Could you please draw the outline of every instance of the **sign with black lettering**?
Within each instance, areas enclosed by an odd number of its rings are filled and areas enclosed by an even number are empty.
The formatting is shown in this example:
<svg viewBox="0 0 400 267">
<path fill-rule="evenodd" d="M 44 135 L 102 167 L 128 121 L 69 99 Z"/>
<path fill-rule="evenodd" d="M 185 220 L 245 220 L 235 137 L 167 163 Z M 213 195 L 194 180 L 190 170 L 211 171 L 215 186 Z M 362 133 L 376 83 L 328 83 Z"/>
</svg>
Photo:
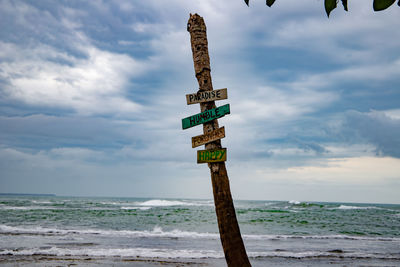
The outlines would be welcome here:
<svg viewBox="0 0 400 267">
<path fill-rule="evenodd" d="M 220 139 L 225 137 L 225 131 L 224 127 L 222 127 L 210 132 L 206 134 L 200 135 L 193 137 L 192 138 L 192 148 L 193 148 L 212 142 Z"/>
<path fill-rule="evenodd" d="M 221 162 L 226 161 L 226 148 L 220 148 L 222 149 L 208 150 L 198 150 L 197 153 L 197 163 L 202 163 Z"/>
<path fill-rule="evenodd" d="M 187 103 L 188 105 L 193 104 L 205 102 L 220 100 L 226 99 L 228 98 L 227 93 L 227 88 L 223 88 L 223 89 L 214 90 L 210 91 L 200 91 L 196 93 L 192 94 L 187 94 L 186 97 Z"/>
<path fill-rule="evenodd" d="M 226 114 L 230 114 L 230 110 L 229 103 L 225 105 L 221 106 L 214 109 L 207 110 L 201 113 L 196 114 L 183 119 L 182 120 L 182 129 L 186 129 L 198 125 L 220 118 L 226 115 Z"/>
</svg>

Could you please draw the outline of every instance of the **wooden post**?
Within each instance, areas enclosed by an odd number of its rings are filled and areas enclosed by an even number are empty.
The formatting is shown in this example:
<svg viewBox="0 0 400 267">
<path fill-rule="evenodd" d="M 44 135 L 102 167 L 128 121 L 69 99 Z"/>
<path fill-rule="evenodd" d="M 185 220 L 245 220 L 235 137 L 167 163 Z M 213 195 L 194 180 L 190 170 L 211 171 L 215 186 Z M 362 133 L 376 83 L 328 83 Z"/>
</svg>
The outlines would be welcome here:
<svg viewBox="0 0 400 267">
<path fill-rule="evenodd" d="M 240 267 L 251 266 L 247 256 L 237 220 L 230 189 L 228 176 L 224 162 L 217 162 L 213 163 L 208 163 L 210 170 L 213 189 L 214 200 L 221 241 L 227 263 L 229 267 L 236 266 Z M 197 14 L 190 14 L 187 29 L 191 37 L 191 45 L 193 57 L 195 73 L 199 86 L 199 93 L 213 90 L 212 82 L 210 72 L 210 63 L 208 51 L 208 44 L 206 32 L 206 26 L 202 17 Z M 207 134 L 220 128 L 216 119 L 203 124 L 203 133 Z M 217 140 L 210 143 L 205 144 L 206 150 L 216 150 L 221 149 L 221 141 Z M 210 102 L 204 102 L 200 103 L 201 112 L 216 108 L 214 100 Z"/>
</svg>

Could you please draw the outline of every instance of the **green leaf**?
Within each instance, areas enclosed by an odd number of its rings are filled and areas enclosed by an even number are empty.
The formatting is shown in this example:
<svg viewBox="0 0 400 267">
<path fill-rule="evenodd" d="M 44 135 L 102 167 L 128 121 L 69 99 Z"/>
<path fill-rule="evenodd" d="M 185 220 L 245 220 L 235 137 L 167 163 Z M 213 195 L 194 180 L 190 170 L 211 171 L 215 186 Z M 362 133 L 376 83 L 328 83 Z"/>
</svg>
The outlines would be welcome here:
<svg viewBox="0 0 400 267">
<path fill-rule="evenodd" d="M 386 9 L 392 5 L 396 0 L 374 0 L 373 5 L 374 12 L 375 11 L 381 11 Z"/>
<path fill-rule="evenodd" d="M 249 5 L 249 0 L 244 0 L 244 2 L 245 2 L 248 7 Z"/>
<path fill-rule="evenodd" d="M 274 4 L 275 0 L 266 0 L 266 5 L 270 7 Z"/>
<path fill-rule="evenodd" d="M 348 11 L 347 0 L 342 0 L 342 4 L 344 8 L 345 11 Z"/>
<path fill-rule="evenodd" d="M 337 7 L 337 0 L 325 0 L 325 8 L 328 18 L 330 13 L 330 12 Z"/>
</svg>

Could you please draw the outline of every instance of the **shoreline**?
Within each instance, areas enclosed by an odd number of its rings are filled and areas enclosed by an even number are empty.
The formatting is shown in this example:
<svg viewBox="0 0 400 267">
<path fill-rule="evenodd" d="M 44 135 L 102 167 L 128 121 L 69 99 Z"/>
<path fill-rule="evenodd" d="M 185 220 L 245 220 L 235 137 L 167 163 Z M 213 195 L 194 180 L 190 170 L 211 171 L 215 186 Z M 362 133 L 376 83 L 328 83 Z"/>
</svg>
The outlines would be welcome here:
<svg viewBox="0 0 400 267">
<path fill-rule="evenodd" d="M 215 267 L 226 266 L 225 258 L 156 258 L 130 257 L 84 256 L 67 256 L 45 255 L 0 255 L 0 265 L 3 266 L 129 266 L 148 267 L 171 266 L 177 266 L 182 267 L 186 266 L 197 267 Z M 273 266 L 271 267 L 286 266 L 288 267 L 325 266 L 329 267 L 336 266 L 400 266 L 400 260 L 392 259 L 378 259 L 340 258 L 322 257 L 300 258 L 264 257 L 249 258 L 253 267 Z"/>
<path fill-rule="evenodd" d="M 45 255 L 0 255 L 0 265 L 3 266 L 133 266 L 131 265 L 142 267 L 171 266 L 207 266 L 211 267 L 224 266 L 225 262 L 225 258 L 219 259 L 211 259 L 207 258 L 201 259 L 179 259 L 157 258 L 127 257 L 123 257 L 115 256 L 117 257 L 95 256 L 67 256 Z"/>
</svg>

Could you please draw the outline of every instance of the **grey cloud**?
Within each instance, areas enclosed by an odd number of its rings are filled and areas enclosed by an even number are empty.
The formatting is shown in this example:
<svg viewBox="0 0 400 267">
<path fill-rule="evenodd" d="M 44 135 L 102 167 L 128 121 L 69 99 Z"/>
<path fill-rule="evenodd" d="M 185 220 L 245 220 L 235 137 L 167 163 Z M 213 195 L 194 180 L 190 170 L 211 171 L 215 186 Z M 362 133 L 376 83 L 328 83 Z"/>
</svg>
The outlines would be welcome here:
<svg viewBox="0 0 400 267">
<path fill-rule="evenodd" d="M 56 147 L 71 146 L 107 148 L 108 147 L 120 147 L 127 144 L 133 145 L 137 143 L 141 143 L 148 136 L 139 128 L 134 127 L 139 123 L 132 121 L 126 121 L 112 120 L 104 118 L 85 117 L 51 116 L 40 114 L 37 115 L 23 116 L 11 116 L 13 117 L 0 116 L 0 137 L 5 145 L 19 147 L 28 147 L 32 149 L 48 149 Z"/>
<path fill-rule="evenodd" d="M 395 119 L 388 116 L 383 112 L 376 111 L 372 111 L 368 113 L 363 113 L 355 111 L 347 111 L 343 125 L 343 136 L 349 141 L 356 142 L 357 139 L 371 143 L 376 146 L 376 151 L 378 155 L 389 156 L 400 158 L 400 119 Z"/>
<path fill-rule="evenodd" d="M 321 154 L 329 152 L 329 151 L 322 146 L 314 142 L 304 142 L 298 141 L 298 146 L 299 148 L 304 150 L 305 151 L 313 151 L 318 154 Z"/>
</svg>

